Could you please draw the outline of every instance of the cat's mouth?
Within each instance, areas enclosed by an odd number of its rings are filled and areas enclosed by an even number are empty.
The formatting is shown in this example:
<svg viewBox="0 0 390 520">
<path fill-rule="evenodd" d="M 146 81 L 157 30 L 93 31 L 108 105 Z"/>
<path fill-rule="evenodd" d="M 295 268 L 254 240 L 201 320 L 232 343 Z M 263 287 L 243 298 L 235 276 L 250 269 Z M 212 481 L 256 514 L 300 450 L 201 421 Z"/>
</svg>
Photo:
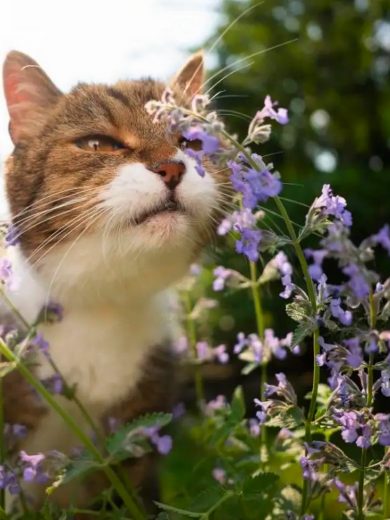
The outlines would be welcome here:
<svg viewBox="0 0 390 520">
<path fill-rule="evenodd" d="M 177 200 L 173 199 L 168 199 L 152 209 L 140 214 L 139 216 L 133 219 L 132 224 L 139 225 L 156 216 L 165 213 L 185 213 L 185 208 Z"/>
</svg>

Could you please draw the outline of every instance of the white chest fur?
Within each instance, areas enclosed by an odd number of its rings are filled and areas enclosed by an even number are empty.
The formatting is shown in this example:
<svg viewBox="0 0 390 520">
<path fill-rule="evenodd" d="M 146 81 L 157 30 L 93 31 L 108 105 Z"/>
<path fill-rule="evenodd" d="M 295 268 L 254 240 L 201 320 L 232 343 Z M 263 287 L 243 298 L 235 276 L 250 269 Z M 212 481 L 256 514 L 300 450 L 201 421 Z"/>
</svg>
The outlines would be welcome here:
<svg viewBox="0 0 390 520">
<path fill-rule="evenodd" d="M 151 349 L 168 338 L 171 325 L 164 312 L 166 296 L 161 295 L 146 303 L 140 304 L 135 308 L 120 308 L 108 305 L 85 309 L 71 309 L 65 313 L 63 321 L 55 324 L 49 324 L 42 327 L 42 333 L 49 342 L 51 356 L 69 385 L 76 385 L 77 396 L 88 407 L 103 412 L 126 397 L 140 378 L 142 366 Z M 42 379 L 52 374 L 52 369 L 41 356 L 41 365 L 38 369 L 38 375 Z"/>
</svg>

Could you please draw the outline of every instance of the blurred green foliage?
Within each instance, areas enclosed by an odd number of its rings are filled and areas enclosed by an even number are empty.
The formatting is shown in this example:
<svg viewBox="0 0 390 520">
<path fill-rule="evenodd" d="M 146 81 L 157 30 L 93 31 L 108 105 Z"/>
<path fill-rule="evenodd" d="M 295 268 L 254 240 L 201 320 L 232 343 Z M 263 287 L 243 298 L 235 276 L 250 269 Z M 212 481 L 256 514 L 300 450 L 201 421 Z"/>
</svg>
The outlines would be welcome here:
<svg viewBox="0 0 390 520">
<path fill-rule="evenodd" d="M 257 52 L 263 53 L 226 70 L 227 78 L 217 75 L 207 86 L 213 85 L 212 94 L 220 93 L 216 100 L 218 109 L 227 114 L 232 110 L 251 116 L 261 107 L 266 93 L 289 109 L 291 121 L 285 128 L 276 128 L 271 142 L 261 148 L 261 153 L 268 156 L 281 172 L 284 180 L 299 185 L 286 188 L 287 195 L 309 203 L 324 182 L 331 183 L 335 190 L 345 196 L 355 216 L 355 234 L 360 237 L 373 232 L 386 221 L 390 221 L 390 205 L 387 200 L 390 189 L 390 171 L 385 157 L 389 155 L 390 139 L 390 2 L 385 0 L 266 0 L 260 3 L 256 0 L 223 0 L 221 24 L 211 42 L 237 17 L 248 7 L 254 7 L 226 32 L 216 49 L 217 71 Z M 227 116 L 230 126 L 244 137 L 247 125 L 246 119 L 233 114 Z"/>
<path fill-rule="evenodd" d="M 390 143 L 390 0 L 266 0 L 260 3 L 256 0 L 223 0 L 221 12 L 221 24 L 205 46 L 209 48 L 217 38 L 223 35 L 214 51 L 217 63 L 206 86 L 215 97 L 216 106 L 230 128 L 244 138 L 250 119 L 262 105 L 265 95 L 269 94 L 283 106 L 289 108 L 290 123 L 284 127 L 274 124 L 272 139 L 256 151 L 267 157 L 281 173 L 285 184 L 282 196 L 309 205 L 325 183 L 330 183 L 335 192 L 345 197 L 354 216 L 353 238 L 358 241 L 375 232 L 385 223 L 390 221 L 390 166 L 388 162 Z M 230 318 L 216 323 L 217 341 L 233 342 L 237 330 L 253 331 L 254 327 L 252 305 L 247 293 L 222 295 L 222 314 Z M 272 287 L 272 295 L 264 294 L 268 325 L 274 325 L 280 334 L 286 332 L 290 325 L 284 313 L 282 304 L 276 296 L 279 287 Z M 232 241 L 229 253 L 225 247 L 217 248 L 216 262 L 244 272 L 248 270 L 245 259 L 236 257 Z M 292 220 L 302 224 L 306 210 L 304 206 L 285 201 Z M 388 258 L 383 255 L 376 267 L 382 272 L 387 270 Z M 240 19 L 223 34 L 225 29 L 241 14 Z M 274 216 L 274 224 L 283 227 L 282 223 Z"/>
</svg>

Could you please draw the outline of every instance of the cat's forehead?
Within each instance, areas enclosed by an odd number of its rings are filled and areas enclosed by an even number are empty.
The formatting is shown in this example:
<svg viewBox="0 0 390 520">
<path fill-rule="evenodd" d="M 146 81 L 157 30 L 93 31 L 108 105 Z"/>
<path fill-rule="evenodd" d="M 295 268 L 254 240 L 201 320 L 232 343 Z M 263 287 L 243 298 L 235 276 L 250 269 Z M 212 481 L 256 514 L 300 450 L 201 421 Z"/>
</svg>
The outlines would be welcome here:
<svg viewBox="0 0 390 520">
<path fill-rule="evenodd" d="M 114 128 L 119 130 L 131 128 L 142 137 L 159 131 L 158 125 L 154 125 L 144 106 L 151 99 L 160 99 L 166 85 L 161 82 L 149 79 L 130 81 L 119 81 L 113 85 L 97 84 L 88 84 L 82 83 L 73 88 L 64 98 L 60 108 L 60 127 L 70 131 L 103 132 L 109 132 Z"/>
</svg>

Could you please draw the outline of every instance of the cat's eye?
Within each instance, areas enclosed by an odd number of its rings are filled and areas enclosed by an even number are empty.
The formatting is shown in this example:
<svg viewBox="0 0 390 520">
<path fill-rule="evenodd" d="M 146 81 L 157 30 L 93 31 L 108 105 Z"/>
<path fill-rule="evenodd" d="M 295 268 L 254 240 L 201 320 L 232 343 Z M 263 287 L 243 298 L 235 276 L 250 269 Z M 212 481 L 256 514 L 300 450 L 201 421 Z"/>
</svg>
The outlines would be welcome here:
<svg viewBox="0 0 390 520">
<path fill-rule="evenodd" d="M 80 148 L 87 151 L 94 152 L 101 152 L 105 153 L 110 152 L 115 152 L 124 149 L 125 147 L 122 143 L 110 137 L 101 135 L 97 135 L 93 136 L 87 136 L 76 140 L 75 144 Z"/>
<path fill-rule="evenodd" d="M 181 149 L 189 148 L 194 150 L 199 151 L 202 149 L 202 144 L 201 140 L 197 139 L 191 140 L 187 139 L 183 136 L 182 135 L 179 139 L 179 145 Z"/>
</svg>

